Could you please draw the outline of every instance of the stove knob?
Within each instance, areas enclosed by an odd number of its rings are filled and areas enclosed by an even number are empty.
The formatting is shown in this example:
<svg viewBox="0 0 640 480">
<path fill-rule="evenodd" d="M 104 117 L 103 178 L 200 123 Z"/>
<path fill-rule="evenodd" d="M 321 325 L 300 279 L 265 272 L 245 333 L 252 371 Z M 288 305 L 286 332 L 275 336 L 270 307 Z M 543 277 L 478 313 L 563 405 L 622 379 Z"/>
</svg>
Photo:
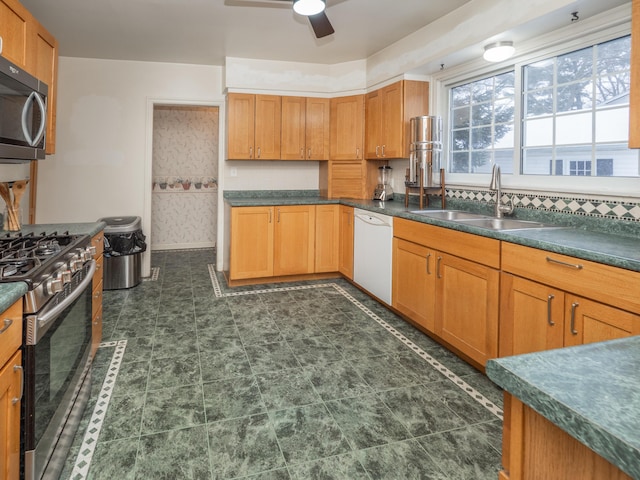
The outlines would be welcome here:
<svg viewBox="0 0 640 480">
<path fill-rule="evenodd" d="M 87 262 L 93 258 L 94 253 L 91 252 L 90 249 L 88 249 L 84 251 L 83 250 L 82 255 L 83 261 Z M 90 247 L 93 248 L 95 251 L 95 247 Z"/>
<path fill-rule="evenodd" d="M 63 281 L 61 276 L 56 276 L 55 278 L 49 279 L 46 283 L 45 287 L 46 291 L 50 294 L 55 294 L 61 292 L 63 289 Z"/>
<path fill-rule="evenodd" d="M 96 255 L 97 251 L 95 246 L 90 246 L 86 248 L 86 252 L 92 257 Z"/>
<path fill-rule="evenodd" d="M 76 256 L 70 260 L 69 265 L 71 272 L 75 272 L 79 271 L 82 267 L 83 263 L 83 260 L 77 256 Z"/>
<path fill-rule="evenodd" d="M 66 284 L 71 282 L 72 274 L 70 270 L 63 270 L 60 275 L 62 280 L 63 284 Z"/>
</svg>

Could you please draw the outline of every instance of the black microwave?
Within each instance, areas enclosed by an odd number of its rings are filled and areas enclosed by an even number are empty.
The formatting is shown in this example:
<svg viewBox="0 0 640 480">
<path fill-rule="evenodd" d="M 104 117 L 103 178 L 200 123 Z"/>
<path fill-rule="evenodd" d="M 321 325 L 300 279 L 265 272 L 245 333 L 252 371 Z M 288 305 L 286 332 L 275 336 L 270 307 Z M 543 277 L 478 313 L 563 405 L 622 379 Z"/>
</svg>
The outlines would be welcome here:
<svg viewBox="0 0 640 480">
<path fill-rule="evenodd" d="M 47 111 L 47 100 L 48 86 L 4 58 L 0 56 L 0 163 L 11 163 L 45 158 L 45 146 Z"/>
</svg>

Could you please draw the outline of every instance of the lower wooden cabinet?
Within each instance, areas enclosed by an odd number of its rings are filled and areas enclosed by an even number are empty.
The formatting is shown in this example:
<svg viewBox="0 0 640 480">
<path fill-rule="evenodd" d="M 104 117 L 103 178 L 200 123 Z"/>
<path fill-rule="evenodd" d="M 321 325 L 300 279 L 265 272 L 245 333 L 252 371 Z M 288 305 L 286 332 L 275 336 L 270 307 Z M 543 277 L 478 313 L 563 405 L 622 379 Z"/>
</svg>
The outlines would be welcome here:
<svg viewBox="0 0 640 480">
<path fill-rule="evenodd" d="M 500 356 L 521 354 L 626 337 L 640 333 L 640 316 L 635 314 L 539 283 L 506 273 L 502 273 L 501 285 L 501 309 Z"/>
<path fill-rule="evenodd" d="M 338 268 L 339 272 L 349 279 L 353 279 L 354 257 L 354 211 L 353 207 L 340 205 L 339 249 L 339 264 Z"/>
<path fill-rule="evenodd" d="M 631 480 L 631 477 L 587 447 L 510 394 L 505 394 L 504 410 L 503 461 L 504 470 L 499 473 L 499 480 L 563 480 L 567 479 L 592 480 Z"/>
<path fill-rule="evenodd" d="M 103 232 L 100 232 L 92 237 L 92 246 L 96 247 L 96 252 L 93 257 L 96 262 L 96 269 L 93 277 L 92 286 L 92 330 L 91 353 L 91 357 L 94 356 L 100 344 L 102 337 L 102 326 L 103 320 L 102 316 L 103 282 L 103 246 L 104 248 Z"/>
<path fill-rule="evenodd" d="M 23 380 L 22 357 L 20 349 L 22 342 L 22 299 L 19 299 L 0 316 L 1 329 L 0 336 L 0 470 L 0 479 L 16 480 L 19 478 L 20 462 L 20 418 Z"/>
<path fill-rule="evenodd" d="M 318 273 L 329 272 L 336 272 L 339 268 L 339 256 L 340 252 L 339 248 L 340 232 L 340 205 L 317 205 L 315 215 L 316 224 L 315 231 L 315 265 L 314 272 Z"/>
<path fill-rule="evenodd" d="M 496 357 L 498 353 L 499 271 L 495 266 L 499 260 L 499 242 L 434 226 L 396 218 L 394 225 L 392 306 L 423 328 L 437 336 L 479 365 L 484 365 L 488 359 Z"/>
<path fill-rule="evenodd" d="M 339 243 L 340 221 L 338 205 L 290 205 L 261 207 L 233 207 L 231 211 L 230 269 L 229 276 L 230 280 L 238 280 L 333 272 L 337 272 L 339 267 Z"/>
</svg>

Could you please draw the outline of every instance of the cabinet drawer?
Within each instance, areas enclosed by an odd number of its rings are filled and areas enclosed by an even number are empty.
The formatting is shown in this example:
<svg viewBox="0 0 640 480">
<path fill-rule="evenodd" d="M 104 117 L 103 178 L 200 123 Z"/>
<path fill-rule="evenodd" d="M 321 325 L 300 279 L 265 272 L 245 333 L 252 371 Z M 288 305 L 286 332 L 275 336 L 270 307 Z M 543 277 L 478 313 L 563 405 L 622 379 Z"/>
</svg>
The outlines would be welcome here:
<svg viewBox="0 0 640 480">
<path fill-rule="evenodd" d="M 20 346 L 22 342 L 22 299 L 19 299 L 8 309 L 0 316 L 0 330 L 3 330 L 0 334 L 0 366 L 5 364 L 7 360 L 11 357 Z"/>
<path fill-rule="evenodd" d="M 640 314 L 640 297 L 636 294 L 640 283 L 640 273 L 559 254 L 549 252 L 529 247 L 503 242 L 502 247 L 502 269 L 507 272 L 565 290 L 604 303 Z"/>
<path fill-rule="evenodd" d="M 400 218 L 395 218 L 394 223 L 394 236 L 447 253 L 467 259 L 494 268 L 500 268 L 500 241 L 471 234 Z"/>
</svg>

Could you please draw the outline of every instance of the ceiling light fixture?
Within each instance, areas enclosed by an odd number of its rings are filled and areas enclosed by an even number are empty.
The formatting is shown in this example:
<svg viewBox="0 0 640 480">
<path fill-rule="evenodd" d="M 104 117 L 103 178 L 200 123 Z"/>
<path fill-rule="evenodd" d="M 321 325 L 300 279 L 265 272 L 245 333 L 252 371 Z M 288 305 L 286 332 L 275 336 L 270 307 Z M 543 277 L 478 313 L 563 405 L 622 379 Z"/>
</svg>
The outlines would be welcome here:
<svg viewBox="0 0 640 480">
<path fill-rule="evenodd" d="M 487 45 L 484 47 L 484 51 L 483 58 L 488 61 L 493 62 L 500 62 L 509 58 L 515 53 L 515 49 L 512 41 L 499 41 Z"/>
<path fill-rule="evenodd" d="M 294 0 L 293 4 L 293 8 L 295 12 L 301 15 L 308 16 L 316 15 L 324 11 L 325 7 L 325 0 Z"/>
</svg>

